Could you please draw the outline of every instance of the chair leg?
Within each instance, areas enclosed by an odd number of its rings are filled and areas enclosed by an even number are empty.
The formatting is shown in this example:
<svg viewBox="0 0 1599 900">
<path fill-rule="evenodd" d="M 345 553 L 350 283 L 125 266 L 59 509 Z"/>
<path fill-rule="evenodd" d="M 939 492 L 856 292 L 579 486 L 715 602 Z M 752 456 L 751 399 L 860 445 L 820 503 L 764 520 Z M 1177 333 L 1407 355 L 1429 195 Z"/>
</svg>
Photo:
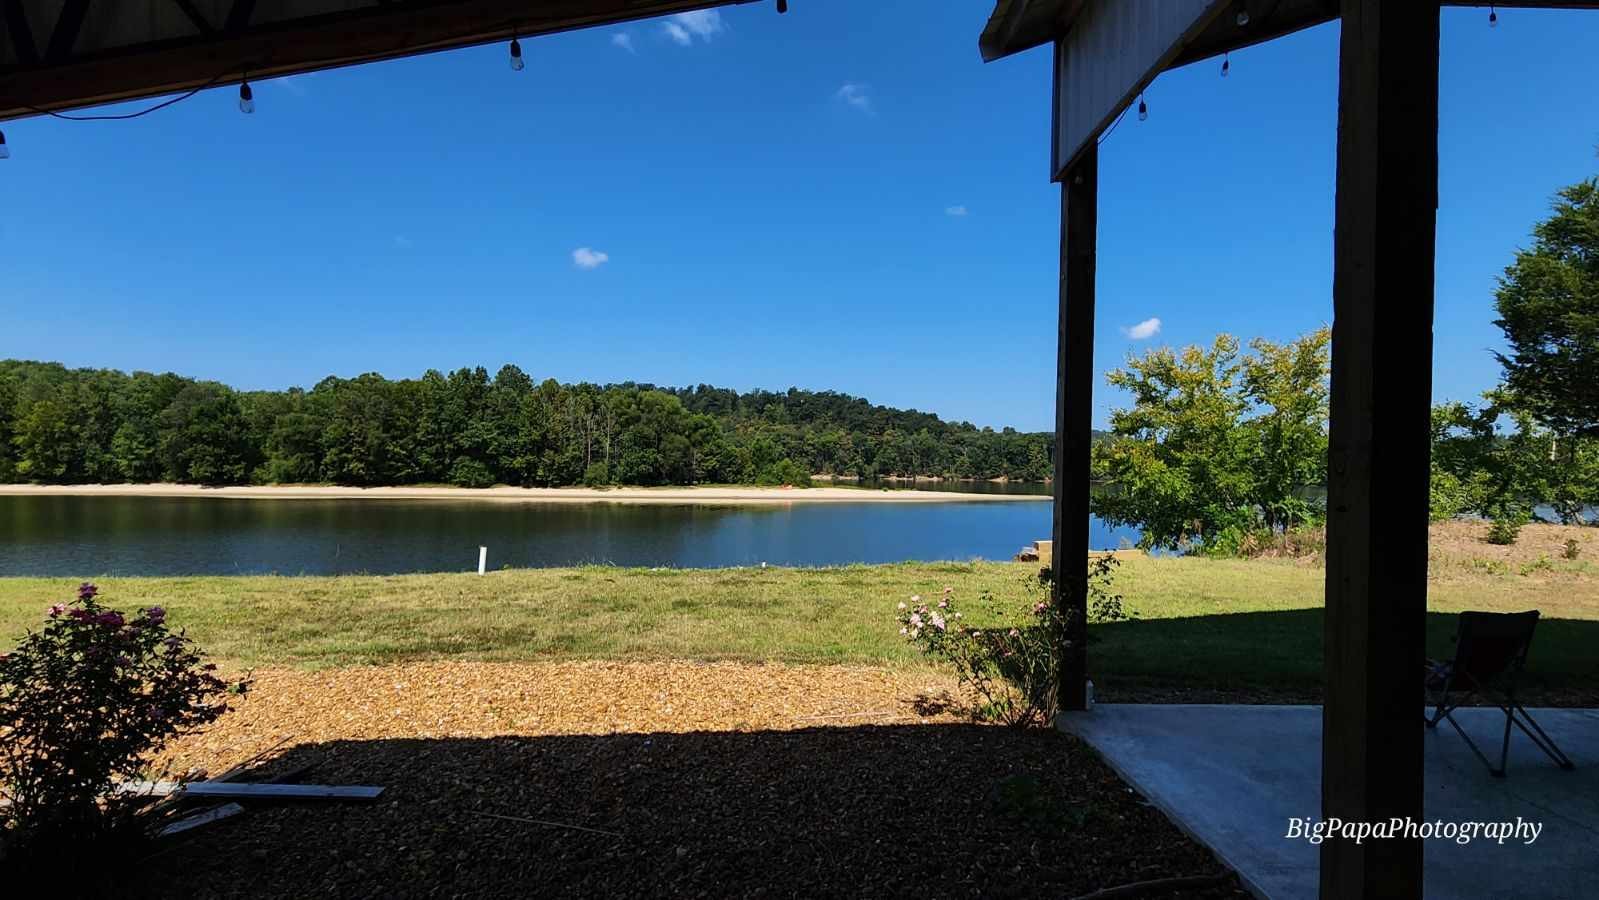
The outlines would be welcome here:
<svg viewBox="0 0 1599 900">
<path fill-rule="evenodd" d="M 1502 744 L 1501 760 L 1498 771 L 1492 773 L 1497 777 L 1505 777 L 1508 755 L 1508 749 L 1512 725 L 1515 721 L 1512 708 L 1506 707 L 1502 709 L 1506 715 L 1506 719 Z"/>
<path fill-rule="evenodd" d="M 1472 751 L 1494 777 L 1504 777 L 1504 761 L 1502 758 L 1500 768 L 1496 769 L 1474 741 L 1466 733 L 1457 722 L 1450 711 L 1445 711 L 1443 715 L 1467 744 Z"/>
<path fill-rule="evenodd" d="M 1564 754 L 1547 734 L 1520 704 L 1512 704 L 1513 712 L 1520 712 L 1521 720 L 1512 715 L 1511 720 L 1547 755 L 1563 770 L 1571 770 L 1575 768 L 1574 763 Z M 1529 723 L 1532 730 L 1528 730 Z"/>
</svg>

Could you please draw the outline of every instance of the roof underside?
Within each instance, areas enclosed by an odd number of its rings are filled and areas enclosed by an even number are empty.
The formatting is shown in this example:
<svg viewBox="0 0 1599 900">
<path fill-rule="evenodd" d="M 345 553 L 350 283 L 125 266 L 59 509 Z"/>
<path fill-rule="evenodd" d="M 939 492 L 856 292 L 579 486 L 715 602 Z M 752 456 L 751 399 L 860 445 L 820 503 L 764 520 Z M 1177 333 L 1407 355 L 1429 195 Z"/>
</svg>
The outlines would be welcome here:
<svg viewBox="0 0 1599 900">
<path fill-rule="evenodd" d="M 1220 16 L 1180 52 L 1168 67 L 1173 68 L 1215 55 L 1253 45 L 1339 18 L 1339 0 L 1240 0 L 1225 14 Z M 978 41 L 983 60 L 990 61 L 1053 42 L 1070 28 L 1090 0 L 996 0 L 995 8 Z M 1591 8 L 1599 4 L 1593 0 L 1512 0 L 1495 4 L 1500 8 Z M 1485 7 L 1489 5 L 1481 0 L 1440 0 L 1443 6 Z M 1236 26 L 1236 14 L 1238 7 L 1250 13 L 1247 27 Z"/>
<path fill-rule="evenodd" d="M 274 0 L 258 3 L 253 0 L 0 0 L 0 120 L 239 81 L 245 70 L 253 77 L 270 77 L 509 39 L 612 23 L 751 0 Z"/>
</svg>

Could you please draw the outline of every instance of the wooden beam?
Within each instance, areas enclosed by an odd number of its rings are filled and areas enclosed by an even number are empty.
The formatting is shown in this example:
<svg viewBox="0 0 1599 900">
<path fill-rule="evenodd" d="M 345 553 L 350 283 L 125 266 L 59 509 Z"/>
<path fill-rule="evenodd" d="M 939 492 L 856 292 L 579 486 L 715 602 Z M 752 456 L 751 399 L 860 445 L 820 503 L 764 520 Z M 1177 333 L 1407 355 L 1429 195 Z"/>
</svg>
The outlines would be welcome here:
<svg viewBox="0 0 1599 900">
<path fill-rule="evenodd" d="M 68 58 L 80 33 L 90 0 L 67 0 L 62 6 L 46 50 L 45 58 L 47 62 L 53 62 Z"/>
<path fill-rule="evenodd" d="M 214 28 L 204 16 L 193 4 L 192 0 L 174 0 L 174 2 L 195 27 L 199 34 L 203 36 L 209 36 L 214 32 Z"/>
<path fill-rule="evenodd" d="M 22 64 L 33 64 L 38 62 L 38 52 L 26 14 L 20 0 L 3 0 L 6 25 L 11 37 L 11 42 L 17 57 Z"/>
<path fill-rule="evenodd" d="M 230 32 L 240 32 L 247 28 L 253 15 L 255 4 L 254 0 L 234 0 L 224 23 L 224 30 Z"/>
<path fill-rule="evenodd" d="M 1087 575 L 1092 408 L 1097 212 L 1097 145 L 1090 145 L 1063 174 L 1062 191 L 1056 417 L 1053 482 L 1052 563 L 1052 600 L 1067 613 L 1067 647 L 1059 680 L 1060 707 L 1068 711 L 1085 708 L 1086 659 Z"/>
<path fill-rule="evenodd" d="M 1326 588 L 1322 815 L 1360 823 L 1423 816 L 1423 734 L 1417 688 L 1425 657 L 1432 339 L 1437 188 L 1439 4 L 1417 0 L 1343 0 L 1338 123 Z M 1424 851 L 1419 839 L 1329 840 L 1322 843 L 1320 885 L 1322 898 L 1420 897 Z"/>
</svg>

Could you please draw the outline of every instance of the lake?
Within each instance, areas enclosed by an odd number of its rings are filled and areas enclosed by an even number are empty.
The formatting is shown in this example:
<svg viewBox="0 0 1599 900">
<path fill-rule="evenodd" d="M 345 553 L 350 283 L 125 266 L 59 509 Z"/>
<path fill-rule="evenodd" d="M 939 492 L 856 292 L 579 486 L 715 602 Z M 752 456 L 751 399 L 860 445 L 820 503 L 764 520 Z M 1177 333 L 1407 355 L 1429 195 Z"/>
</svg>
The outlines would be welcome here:
<svg viewBox="0 0 1599 900">
<path fill-rule="evenodd" d="M 274 500 L 134 497 L 0 496 L 0 576 L 32 575 L 89 578 L 102 575 L 325 574 L 475 571 L 479 545 L 489 547 L 489 567 L 546 567 L 600 562 L 628 566 L 715 567 L 767 564 L 804 566 L 927 560 L 1009 559 L 1022 545 L 1050 536 L 1051 508 L 1049 502 L 828 503 L 751 506 L 512 503 L 441 500 Z M 1138 537 L 1133 529 L 1114 530 L 1095 520 L 1090 538 L 1093 548 L 1112 548 Z"/>
</svg>

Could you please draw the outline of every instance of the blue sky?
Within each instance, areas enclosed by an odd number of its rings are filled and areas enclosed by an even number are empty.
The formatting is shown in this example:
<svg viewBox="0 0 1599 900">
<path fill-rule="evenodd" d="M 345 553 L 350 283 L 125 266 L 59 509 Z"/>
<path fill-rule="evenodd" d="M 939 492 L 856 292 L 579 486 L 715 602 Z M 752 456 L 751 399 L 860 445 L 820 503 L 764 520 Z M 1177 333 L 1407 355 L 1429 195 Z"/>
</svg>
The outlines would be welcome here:
<svg viewBox="0 0 1599 900">
<path fill-rule="evenodd" d="M 249 388 L 309 385 L 327 374 L 413 376 L 428 368 L 514 363 L 538 378 L 837 390 L 986 425 L 1044 429 L 1052 424 L 1059 192 L 1048 180 L 1049 50 L 982 65 L 975 45 L 989 2 L 795 0 L 784 17 L 763 2 L 689 20 L 659 20 L 524 41 L 527 69 L 512 73 L 503 44 L 256 84 L 257 114 L 238 113 L 235 88 L 216 89 L 136 121 L 87 123 L 34 119 L 3 124 L 13 157 L 0 163 L 0 357 L 55 359 L 70 365 L 177 371 Z M 1163 75 L 1148 92 L 1149 120 L 1126 119 L 1102 147 L 1097 370 L 1153 345 L 1207 341 L 1218 331 L 1283 340 L 1330 321 L 1337 25 L 1234 53 L 1228 79 L 1211 60 Z M 1559 187 L 1599 172 L 1599 14 L 1506 10 L 1489 30 L 1485 10 L 1444 10 L 1435 379 L 1438 398 L 1471 399 L 1496 382 L 1493 282 Z M 1096 394 L 1098 422 L 1121 399 L 1102 387 Z M 1158 317 L 1159 331 L 1139 341 L 1128 331 Z"/>
</svg>

